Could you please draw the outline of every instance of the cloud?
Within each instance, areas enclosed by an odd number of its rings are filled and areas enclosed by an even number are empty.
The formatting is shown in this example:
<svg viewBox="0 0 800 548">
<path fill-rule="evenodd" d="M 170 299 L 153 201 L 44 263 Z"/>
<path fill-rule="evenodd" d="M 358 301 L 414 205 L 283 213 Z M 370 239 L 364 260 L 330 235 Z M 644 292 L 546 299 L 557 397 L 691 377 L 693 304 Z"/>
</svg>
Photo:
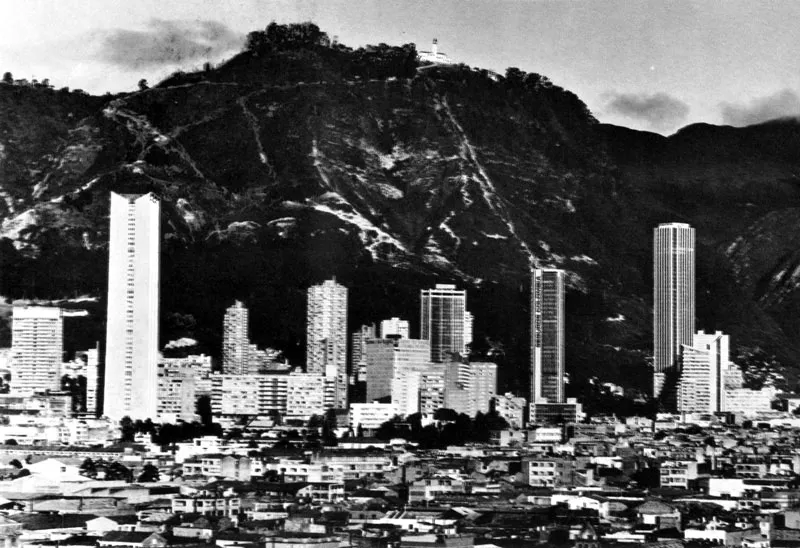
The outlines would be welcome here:
<svg viewBox="0 0 800 548">
<path fill-rule="evenodd" d="M 754 99 L 746 103 L 720 103 L 720 107 L 723 123 L 735 126 L 743 126 L 755 124 L 769 120 L 790 116 L 800 116 L 800 98 L 797 93 L 788 88 L 767 96 Z"/>
<path fill-rule="evenodd" d="M 244 35 L 234 31 L 222 23 L 208 20 L 199 21 L 151 19 L 144 30 L 118 29 L 97 31 L 94 37 L 97 42 L 96 59 L 127 69 L 135 70 L 156 68 L 160 66 L 182 64 L 215 58 L 242 47 L 245 39 Z"/>
<path fill-rule="evenodd" d="M 690 111 L 688 104 L 666 93 L 661 92 L 653 94 L 619 93 L 611 93 L 606 107 L 607 112 L 642 122 L 654 129 L 662 131 L 671 129 L 682 123 L 687 117 Z"/>
</svg>

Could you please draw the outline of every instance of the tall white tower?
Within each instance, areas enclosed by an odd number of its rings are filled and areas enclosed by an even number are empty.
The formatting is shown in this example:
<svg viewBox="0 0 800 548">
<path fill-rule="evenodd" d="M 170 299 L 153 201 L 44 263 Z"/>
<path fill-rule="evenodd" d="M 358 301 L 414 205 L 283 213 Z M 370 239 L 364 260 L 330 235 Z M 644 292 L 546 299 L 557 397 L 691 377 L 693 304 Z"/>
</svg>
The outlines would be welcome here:
<svg viewBox="0 0 800 548">
<path fill-rule="evenodd" d="M 324 375 L 329 382 L 335 383 L 334 402 L 328 402 L 337 408 L 347 408 L 347 314 L 348 290 L 333 279 L 309 288 L 307 302 L 307 349 L 306 372 L 317 375 Z"/>
<path fill-rule="evenodd" d="M 114 420 L 127 416 L 135 420 L 155 417 L 157 409 L 157 377 L 159 318 L 160 200 L 153 194 L 119 194 L 111 192 L 109 262 L 108 305 L 104 389 L 104 415 Z"/>
<path fill-rule="evenodd" d="M 654 344 L 654 397 L 661 395 L 668 372 L 679 366 L 680 353 L 682 345 L 692 346 L 695 320 L 695 230 L 686 223 L 665 223 L 654 229 L 654 322 L 653 326 Z"/>
<path fill-rule="evenodd" d="M 30 395 L 36 392 L 61 389 L 60 375 L 63 358 L 63 324 L 62 309 L 54 307 L 39 307 L 15 306 L 13 310 L 12 323 L 12 374 L 11 387 L 14 394 Z"/>
<path fill-rule="evenodd" d="M 532 274 L 531 319 L 531 404 L 548 403 L 564 403 L 564 271 L 559 269 L 535 269 Z"/>
</svg>

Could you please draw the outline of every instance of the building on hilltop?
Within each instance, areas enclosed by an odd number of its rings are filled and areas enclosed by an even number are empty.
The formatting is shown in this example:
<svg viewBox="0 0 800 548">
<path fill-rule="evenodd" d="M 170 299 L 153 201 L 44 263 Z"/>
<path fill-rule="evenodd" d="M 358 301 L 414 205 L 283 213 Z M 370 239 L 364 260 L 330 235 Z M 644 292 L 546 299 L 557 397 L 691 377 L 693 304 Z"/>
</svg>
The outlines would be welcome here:
<svg viewBox="0 0 800 548">
<path fill-rule="evenodd" d="M 418 60 L 423 63 L 443 64 L 445 65 L 456 64 L 453 60 L 444 53 L 439 51 L 438 46 L 438 39 L 434 38 L 432 42 L 430 51 L 421 50 L 417 52 Z"/>
<path fill-rule="evenodd" d="M 159 322 L 160 200 L 153 194 L 120 194 L 111 192 L 110 211 L 108 302 L 103 414 L 115 421 L 127 416 L 133 419 L 151 419 L 157 415 L 157 375 Z"/>
<path fill-rule="evenodd" d="M 12 370 L 11 389 L 14 394 L 27 395 L 49 390 L 58 392 L 61 388 L 61 372 L 63 357 L 63 314 L 61 309 L 56 307 L 14 306 L 12 313 Z"/>
</svg>

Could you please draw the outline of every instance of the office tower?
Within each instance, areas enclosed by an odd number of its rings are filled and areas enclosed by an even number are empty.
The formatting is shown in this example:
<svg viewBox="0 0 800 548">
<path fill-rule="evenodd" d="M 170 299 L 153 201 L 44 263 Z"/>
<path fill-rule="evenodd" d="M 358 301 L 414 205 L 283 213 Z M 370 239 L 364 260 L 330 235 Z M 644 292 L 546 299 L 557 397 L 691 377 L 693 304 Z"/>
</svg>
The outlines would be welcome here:
<svg viewBox="0 0 800 548">
<path fill-rule="evenodd" d="M 249 311 L 238 299 L 225 313 L 223 327 L 223 344 L 222 369 L 225 374 L 244 374 L 249 371 L 251 346 L 249 342 L 248 331 Z"/>
<path fill-rule="evenodd" d="M 409 322 L 396 317 L 390 319 L 381 321 L 380 334 L 381 338 L 389 338 L 389 336 L 398 336 L 406 339 L 410 338 Z"/>
<path fill-rule="evenodd" d="M 421 290 L 421 338 L 430 341 L 431 351 L 431 361 L 441 363 L 449 360 L 449 354 L 454 353 L 465 355 L 467 351 L 465 337 L 467 329 L 466 291 L 455 289 L 454 285 L 444 284 L 437 284 L 435 289 Z"/>
<path fill-rule="evenodd" d="M 695 319 L 695 231 L 686 223 L 668 223 L 659 225 L 654 231 L 654 396 L 659 397 L 664 387 L 668 372 L 678 367 L 681 345 L 692 345 Z M 668 394 L 670 400 L 674 402 L 674 398 Z"/>
<path fill-rule="evenodd" d="M 366 345 L 366 341 L 377 338 L 377 333 L 375 324 L 363 325 L 351 335 L 351 355 L 350 370 L 353 377 L 353 382 L 365 382 L 366 364 L 364 361 L 364 352 Z"/>
<path fill-rule="evenodd" d="M 396 370 L 407 368 L 423 369 L 430 365 L 430 343 L 426 340 L 391 338 L 389 339 L 372 339 L 367 341 L 364 356 L 366 364 L 366 400 L 369 402 L 392 395 L 391 389 Z"/>
<path fill-rule="evenodd" d="M 445 364 L 435 364 L 431 363 L 421 367 L 414 367 L 408 366 L 396 369 L 391 384 L 391 400 L 400 415 L 407 416 L 418 412 L 428 415 L 432 415 L 439 409 L 445 407 L 444 396 Z"/>
<path fill-rule="evenodd" d="M 724 410 L 724 385 L 725 375 L 729 368 L 729 336 L 719 332 L 708 334 L 700 331 L 694 334 L 691 346 L 683 345 L 681 352 L 681 374 L 677 392 L 678 398 L 678 411 L 682 413 L 716 413 Z"/>
<path fill-rule="evenodd" d="M 159 317 L 160 201 L 154 194 L 119 194 L 111 192 L 110 217 L 108 302 L 104 394 L 104 415 L 115 421 L 127 416 L 135 420 L 155 417 L 157 410 L 157 380 Z"/>
<path fill-rule="evenodd" d="M 532 342 L 531 347 L 532 360 L 531 371 L 531 405 L 543 403 L 564 403 L 564 271 L 559 269 L 535 269 L 532 274 L 531 317 Z"/>
<path fill-rule="evenodd" d="M 307 317 L 307 374 L 323 375 L 334 384 L 333 401 L 328 403 L 335 408 L 347 408 L 347 308 L 348 292 L 347 288 L 337 283 L 334 279 L 308 288 Z"/>
<path fill-rule="evenodd" d="M 12 314 L 12 372 L 11 387 L 14 394 L 27 395 L 48 390 L 55 391 L 61 390 L 61 371 L 63 356 L 63 318 L 61 309 L 54 307 L 38 307 L 14 306 Z"/>
</svg>

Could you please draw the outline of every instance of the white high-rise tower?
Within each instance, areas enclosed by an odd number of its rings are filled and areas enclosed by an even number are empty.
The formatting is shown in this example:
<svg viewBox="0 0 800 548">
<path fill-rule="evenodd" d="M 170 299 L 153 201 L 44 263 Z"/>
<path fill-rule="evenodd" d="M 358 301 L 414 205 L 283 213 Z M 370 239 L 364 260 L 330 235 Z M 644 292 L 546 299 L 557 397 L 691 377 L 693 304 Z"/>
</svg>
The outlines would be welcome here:
<svg viewBox="0 0 800 548">
<path fill-rule="evenodd" d="M 430 342 L 431 354 L 431 361 L 441 363 L 448 360 L 448 354 L 455 353 L 466 355 L 469 342 L 464 338 L 472 336 L 471 321 L 471 315 L 466 309 L 466 290 L 456 290 L 455 285 L 445 284 L 436 284 L 435 289 L 421 290 L 421 312 L 420 316 L 421 338 Z"/>
<path fill-rule="evenodd" d="M 686 223 L 665 223 L 654 229 L 654 322 L 653 326 L 654 344 L 654 397 L 660 396 L 669 371 L 679 366 L 681 345 L 692 345 L 695 321 L 695 230 Z"/>
<path fill-rule="evenodd" d="M 250 346 L 248 332 L 248 325 L 249 315 L 248 310 L 241 301 L 237 301 L 225 311 L 223 328 L 223 373 L 241 375 L 248 372 L 250 358 L 249 353 Z"/>
<path fill-rule="evenodd" d="M 159 316 L 160 200 L 153 194 L 119 194 L 111 192 L 108 303 L 103 415 L 115 420 L 128 416 L 135 420 L 155 417 L 157 410 L 157 380 Z"/>
<path fill-rule="evenodd" d="M 63 324 L 62 309 L 54 307 L 17 306 L 13 307 L 12 325 L 12 374 L 11 387 L 14 394 L 30 395 L 36 392 L 61 389 L 61 364 L 63 360 Z"/>
<path fill-rule="evenodd" d="M 323 375 L 335 385 L 333 406 L 337 408 L 346 408 L 348 379 L 347 372 L 347 312 L 348 292 L 347 288 L 337 283 L 334 279 L 309 288 L 307 303 L 307 351 L 306 372 L 317 375 Z"/>
</svg>

